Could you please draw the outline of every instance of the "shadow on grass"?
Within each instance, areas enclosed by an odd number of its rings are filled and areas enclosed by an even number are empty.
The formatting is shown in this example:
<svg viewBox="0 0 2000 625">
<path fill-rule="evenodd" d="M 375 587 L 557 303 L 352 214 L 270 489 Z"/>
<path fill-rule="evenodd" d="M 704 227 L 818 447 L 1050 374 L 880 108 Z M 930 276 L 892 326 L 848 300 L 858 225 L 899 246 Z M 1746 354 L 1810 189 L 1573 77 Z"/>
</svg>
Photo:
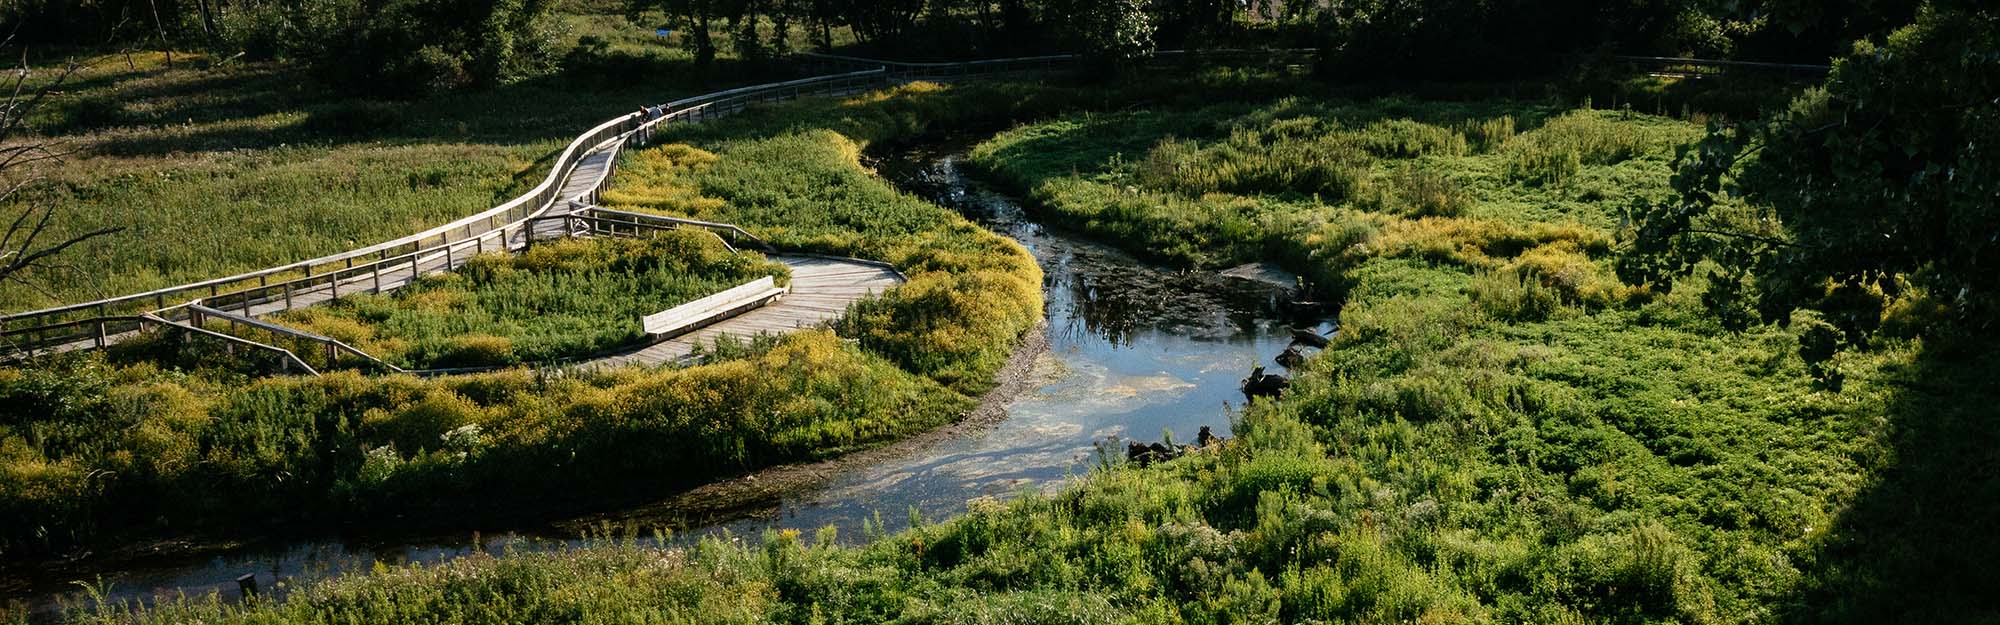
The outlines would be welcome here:
<svg viewBox="0 0 2000 625">
<path fill-rule="evenodd" d="M 1858 495 L 1853 505 L 1838 518 L 1818 552 L 1799 565 L 1809 576 L 1788 610 L 1789 621 L 1811 623 L 2000 623 L 2000 536 L 2000 458 L 2000 411 L 2000 340 L 1978 339 L 1947 347 L 1932 347 L 1915 362 L 1883 372 L 1902 391 L 1886 418 L 1892 427 L 1890 454 L 1875 473 L 1877 481 Z"/>
<path fill-rule="evenodd" d="M 557 74 L 483 91 L 457 93 L 407 101 L 374 100 L 346 95 L 317 82 L 303 69 L 270 64 L 243 69 L 209 72 L 174 70 L 185 75 L 120 73 L 118 79 L 70 89 L 73 95 L 48 130 L 55 133 L 103 132 L 99 137 L 84 141 L 92 154 L 129 157 L 298 145 L 339 146 L 364 143 L 418 144 L 437 143 L 511 145 L 568 138 L 612 116 L 695 94 L 743 84 L 793 78 L 793 68 L 776 63 L 754 64 L 724 60 L 706 70 L 673 59 L 626 65 L 618 81 L 594 73 Z"/>
</svg>

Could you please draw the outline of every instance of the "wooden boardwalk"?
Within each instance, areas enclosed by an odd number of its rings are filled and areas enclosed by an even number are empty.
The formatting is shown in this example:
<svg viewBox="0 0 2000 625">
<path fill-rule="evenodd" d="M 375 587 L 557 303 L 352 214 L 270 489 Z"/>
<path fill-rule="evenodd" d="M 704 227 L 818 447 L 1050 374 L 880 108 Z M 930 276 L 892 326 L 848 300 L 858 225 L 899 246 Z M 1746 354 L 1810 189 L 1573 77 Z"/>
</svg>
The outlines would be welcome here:
<svg viewBox="0 0 2000 625">
<path fill-rule="evenodd" d="M 724 335 L 746 338 L 762 334 L 778 335 L 821 326 L 843 315 L 851 304 L 901 284 L 904 279 L 893 270 L 877 264 L 830 258 L 776 254 L 770 257 L 791 267 L 790 293 L 775 302 L 690 333 L 626 353 L 580 363 L 580 367 L 593 368 L 632 365 L 682 364 L 691 361 L 697 346 L 708 347 Z"/>
<path fill-rule="evenodd" d="M 573 200 L 588 204 L 594 199 L 587 196 L 611 170 L 615 166 L 613 150 L 599 149 L 580 160 L 568 177 L 557 201 L 543 215 L 549 217 L 565 216 L 571 212 Z M 560 238 L 565 236 L 566 220 L 546 220 L 534 223 L 533 236 L 538 239 Z M 510 246 L 518 248 L 524 245 L 526 233 L 515 235 L 509 242 Z"/>
<path fill-rule="evenodd" d="M 462 253 L 448 254 L 438 251 L 418 257 L 415 263 L 381 271 L 379 276 L 367 275 L 342 280 L 338 288 L 338 296 L 369 292 L 387 293 L 410 283 L 414 277 L 432 274 L 455 268 L 481 252 L 503 251 L 497 238 L 489 246 L 465 248 Z M 555 216 L 569 214 L 571 206 L 569 200 L 589 193 L 611 169 L 612 151 L 601 147 L 580 161 L 565 182 L 560 198 L 546 215 Z M 293 292 L 289 301 L 274 300 L 249 307 L 249 316 L 259 317 L 291 309 L 315 305 L 336 299 L 335 287 L 322 286 Z M 535 232 L 539 239 L 563 237 L 562 220 L 550 220 L 536 223 Z M 519 249 L 527 244 L 523 234 L 516 234 L 507 241 L 506 248 Z"/>
</svg>

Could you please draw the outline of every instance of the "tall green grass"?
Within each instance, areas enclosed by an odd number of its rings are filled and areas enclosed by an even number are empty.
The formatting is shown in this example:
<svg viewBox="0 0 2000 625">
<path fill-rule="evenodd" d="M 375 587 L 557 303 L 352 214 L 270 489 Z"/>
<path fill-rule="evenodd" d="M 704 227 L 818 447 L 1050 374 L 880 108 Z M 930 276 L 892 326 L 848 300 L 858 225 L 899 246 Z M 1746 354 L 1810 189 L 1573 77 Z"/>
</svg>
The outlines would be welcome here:
<svg viewBox="0 0 2000 625">
<path fill-rule="evenodd" d="M 734 253 L 709 232 L 671 230 L 643 240 L 613 239 L 567 240 L 538 245 L 520 254 L 492 254 L 475 257 L 454 272 L 430 276 L 387 295 L 356 295 L 324 305 L 291 311 L 277 318 L 284 325 L 334 338 L 404 368 L 500 366 L 579 357 L 637 343 L 645 336 L 640 318 L 764 276 L 778 276 L 782 285 L 788 269 L 753 252 Z"/>
<path fill-rule="evenodd" d="M 304 260 L 409 234 L 497 205 L 538 183 L 548 174 L 549 159 L 579 132 L 639 107 L 746 82 L 791 76 L 784 69 L 725 60 L 714 71 L 696 71 L 688 54 L 653 39 L 650 26 L 640 27 L 616 12 L 604 15 L 564 15 L 578 30 L 608 43 L 602 51 L 572 58 L 563 74 L 487 91 L 400 102 L 351 99 L 315 82 L 304 69 L 284 63 L 246 63 L 179 53 L 172 68 L 160 52 L 90 53 L 78 58 L 83 67 L 29 124 L 70 156 L 38 168 L 44 180 L 27 188 L 10 203 L 53 203 L 61 208 L 50 224 L 51 237 L 117 225 L 128 230 L 75 248 L 58 267 L 26 275 L 36 285 L 0 284 L 0 311 L 17 311 L 139 292 Z M 58 60 L 37 58 L 37 77 L 52 75 Z"/>
</svg>

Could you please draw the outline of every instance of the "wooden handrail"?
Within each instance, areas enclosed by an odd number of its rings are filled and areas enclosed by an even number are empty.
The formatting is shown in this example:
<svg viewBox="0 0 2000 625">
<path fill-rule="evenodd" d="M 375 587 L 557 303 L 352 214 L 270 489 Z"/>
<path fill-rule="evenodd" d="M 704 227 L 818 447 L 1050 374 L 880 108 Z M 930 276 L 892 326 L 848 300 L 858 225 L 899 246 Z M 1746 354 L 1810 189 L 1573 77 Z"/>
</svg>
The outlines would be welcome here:
<svg viewBox="0 0 2000 625">
<path fill-rule="evenodd" d="M 533 227 L 552 207 L 569 200 L 593 201 L 615 169 L 615 160 L 608 162 L 605 175 L 576 197 L 557 197 L 578 164 L 593 154 L 609 149 L 613 158 L 629 143 L 644 144 L 661 124 L 695 122 L 741 110 L 751 103 L 831 93 L 885 81 L 892 75 L 884 66 L 879 68 L 735 88 L 682 99 L 603 122 L 569 142 L 541 183 L 522 195 L 490 209 L 421 232 L 374 245 L 261 270 L 140 293 L 0 316 L 0 338 L 85 326 L 98 328 L 97 347 L 107 341 L 101 334 L 105 320 L 132 318 L 112 308 L 129 309 L 133 306 L 170 324 L 165 315 L 194 312 L 191 303 L 228 313 L 227 307 L 206 304 L 236 298 L 241 312 L 229 313 L 248 319 L 251 307 L 283 300 L 287 309 L 294 294 L 327 288 L 337 298 L 343 285 L 373 278 L 378 289 L 384 271 L 411 266 L 411 280 L 426 273 L 452 269 L 458 258 L 484 249 L 491 239 L 495 250 L 512 250 L 514 233 L 531 240 Z M 861 61 L 908 68 L 957 69 L 960 75 L 999 73 L 1026 63 L 1052 64 L 1078 58 L 1072 54 L 950 63 L 912 63 Z M 594 208 L 608 217 L 576 216 L 582 219 L 614 224 L 621 217 L 629 224 L 641 219 L 729 232 L 768 250 L 774 247 L 734 225 Z M 1221 56 L 1253 54 L 1295 54 L 1307 50 L 1271 50 L 1160 51 L 1159 56 Z M 446 261 L 439 267 L 423 267 L 441 257 Z M 65 338 L 77 343 L 90 340 L 82 335 Z M 71 313 L 85 313 L 86 318 L 62 319 Z M 853 57 L 806 55 L 853 61 Z"/>
<path fill-rule="evenodd" d="M 336 339 L 300 330 L 238 314 L 205 306 L 198 302 L 188 304 L 187 309 L 203 316 L 222 318 L 233 323 L 239 323 L 277 334 L 320 344 L 329 348 L 351 354 L 393 373 L 403 373 L 405 370 Z"/>
<path fill-rule="evenodd" d="M 128 295 L 0 316 L 0 324 L 131 303 L 154 302 L 164 308 L 164 300 L 194 294 L 213 296 L 223 287 L 292 272 L 308 272 L 320 266 L 350 261 L 411 245 L 421 247 L 424 241 L 434 238 L 441 240 L 440 246 L 522 223 L 566 198 L 553 197 L 579 162 L 611 141 L 620 141 L 609 148 L 616 149 L 635 134 L 648 133 L 659 124 L 674 121 L 672 116 L 665 115 L 648 120 L 643 113 L 636 112 L 603 123 L 580 135 L 568 144 L 543 182 L 522 195 L 485 211 L 410 235 L 366 247 L 246 273 Z M 741 95 L 792 91 L 805 86 L 879 76 L 882 71 L 872 70 L 738 88 L 675 101 L 664 106 L 667 110 Z M 492 222 L 502 216 L 512 217 L 502 226 L 494 227 Z M 466 233 L 455 240 L 450 235 L 462 229 Z"/>
<path fill-rule="evenodd" d="M 313 377 L 321 374 L 290 350 L 244 338 L 210 330 L 191 324 L 185 324 L 165 319 L 149 313 L 136 317 L 142 321 L 176 328 L 233 343 L 277 353 L 288 359 L 289 364 L 297 366 Z"/>
<path fill-rule="evenodd" d="M 1703 67 L 1742 68 L 1821 73 L 1830 72 L 1832 67 L 1828 65 L 1800 64 L 1744 61 L 1688 58 L 1648 56 L 1615 56 L 1617 60 L 1635 63 L 1647 63 L 1659 65 L 1683 65 Z"/>
<path fill-rule="evenodd" d="M 719 230 L 731 233 L 733 236 L 748 240 L 764 251 L 776 251 L 776 248 L 737 225 L 717 222 L 713 222 L 611 209 L 592 205 L 584 208 L 592 216 L 602 214 L 624 219 L 626 223 L 663 222 L 671 224 L 696 227 L 711 230 Z"/>
</svg>

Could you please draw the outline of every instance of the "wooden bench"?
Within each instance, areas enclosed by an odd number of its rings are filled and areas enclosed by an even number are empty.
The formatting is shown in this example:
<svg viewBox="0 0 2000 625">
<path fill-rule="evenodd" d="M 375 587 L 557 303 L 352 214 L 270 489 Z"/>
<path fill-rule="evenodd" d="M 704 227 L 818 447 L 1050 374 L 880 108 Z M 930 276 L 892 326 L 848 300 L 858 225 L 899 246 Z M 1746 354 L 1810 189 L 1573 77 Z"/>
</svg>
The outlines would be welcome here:
<svg viewBox="0 0 2000 625">
<path fill-rule="evenodd" d="M 645 332 L 656 341 L 669 339 L 694 331 L 767 304 L 780 298 L 789 290 L 785 287 L 776 286 L 773 277 L 768 276 L 642 318 Z"/>
</svg>

